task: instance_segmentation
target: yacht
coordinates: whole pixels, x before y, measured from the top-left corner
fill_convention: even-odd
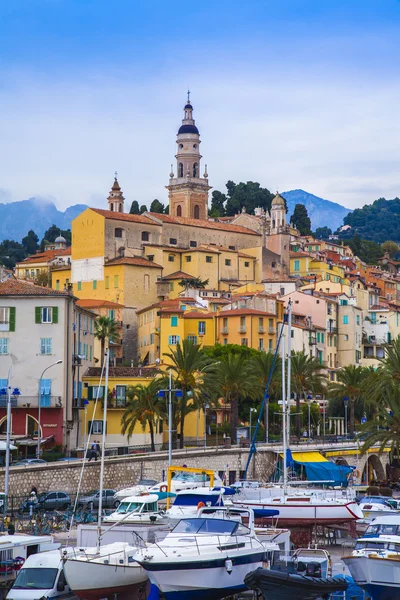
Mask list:
[[[247,511],[249,515],[248,527],[235,518],[229,518],[229,511],[221,518],[209,518],[205,515],[181,519],[163,541],[149,546],[136,554],[135,559],[145,569],[152,584],[157,586],[167,600],[214,600],[235,594],[245,589],[244,578],[250,572],[263,565],[274,551],[279,552],[279,546],[273,543],[263,544],[257,539],[254,530],[254,516],[252,511]]]
[[[225,488],[220,488],[196,487],[198,488],[184,490],[177,493],[173,505],[166,511],[166,515],[171,526],[172,525],[176,525],[183,517],[195,517],[199,508],[205,506],[224,506],[223,497],[225,492]]]
[[[388,498],[380,496],[364,496],[360,501],[360,509],[362,510],[364,518],[369,521],[371,521],[376,517],[381,516],[400,515],[399,511],[391,504],[391,498]]]
[[[102,522],[109,523],[142,524],[149,524],[166,523],[167,519],[165,515],[165,511],[159,508],[159,498],[157,494],[149,494],[138,496],[131,496],[123,499],[116,511],[105,517]]]
[[[374,519],[368,527],[362,537],[358,539],[351,555],[342,558],[355,582],[361,587],[375,600],[400,600],[400,515],[396,516],[385,515]]]

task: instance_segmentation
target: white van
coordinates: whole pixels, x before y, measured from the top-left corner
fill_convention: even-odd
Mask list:
[[[41,598],[71,600],[78,600],[71,590],[66,581],[63,569],[63,563],[59,550],[44,552],[29,556],[21,568],[12,587],[7,596],[7,600],[41,600]]]

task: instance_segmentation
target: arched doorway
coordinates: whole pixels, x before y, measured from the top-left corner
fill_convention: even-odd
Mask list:
[[[384,469],[380,459],[376,454],[370,454],[367,459],[363,470],[361,482],[365,484],[369,484],[373,481],[383,481],[385,478],[385,469]]]
[[[26,415],[26,435],[29,437],[37,437],[38,429],[38,420],[30,414]],[[42,427],[40,428],[41,434],[41,438],[43,437],[42,434]]]

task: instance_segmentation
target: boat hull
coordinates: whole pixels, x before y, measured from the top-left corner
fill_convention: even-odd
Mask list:
[[[313,525],[317,524],[324,525],[349,522],[362,518],[362,514],[355,502],[351,502],[340,504],[315,504],[307,502],[297,501],[293,503],[277,501],[271,502],[259,502],[233,501],[233,506],[252,509],[256,512],[261,509],[266,510],[270,510],[274,509],[279,511],[279,516],[277,519],[279,526],[284,527],[309,525]]]
[[[65,562],[64,569],[67,580],[71,588],[76,595],[83,600],[100,600],[108,597],[113,598],[113,594],[118,594],[118,600],[138,600],[146,597],[146,588],[149,588],[146,572],[136,562],[131,565],[126,565],[97,563],[90,561],[69,559]]]
[[[351,575],[356,583],[366,591],[375,600],[400,600],[400,560],[395,558],[381,558],[375,555],[370,556],[350,556],[342,559],[349,569]]]
[[[157,586],[167,600],[198,600],[205,599],[215,600],[241,591],[245,589],[244,579],[247,574],[263,564],[265,552],[256,553],[233,557],[225,557],[214,560],[207,560],[206,556],[203,560],[194,562],[188,561],[177,563],[170,562],[162,563],[150,563],[144,565],[151,583]],[[227,559],[232,560],[232,572],[228,573],[225,563]]]

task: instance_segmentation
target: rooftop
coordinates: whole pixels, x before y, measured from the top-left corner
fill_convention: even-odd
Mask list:
[[[260,234],[243,226],[235,225],[207,220],[203,220],[180,217],[174,217],[170,215],[149,212],[145,215],[149,215],[163,222],[174,224],[204,228],[219,230],[224,231],[248,234],[249,235],[260,236]]]
[[[145,258],[139,257],[119,257],[121,258],[112,259],[108,261],[105,265],[106,266],[120,265],[137,266],[151,268],[158,268],[162,269],[163,267],[156,263]]]
[[[39,286],[32,283],[20,280],[8,279],[0,283],[0,296],[44,296],[71,297],[66,291],[58,291],[51,288]]]
[[[127,378],[131,377],[140,378],[152,378],[161,373],[157,368],[147,367],[113,367],[109,366],[109,378]],[[86,371],[83,376],[86,377],[100,377],[102,369],[101,367],[89,367]]]
[[[114,309],[123,308],[123,305],[113,302],[107,300],[95,299],[77,299],[77,305],[82,308],[92,309],[93,308],[99,308]]]

